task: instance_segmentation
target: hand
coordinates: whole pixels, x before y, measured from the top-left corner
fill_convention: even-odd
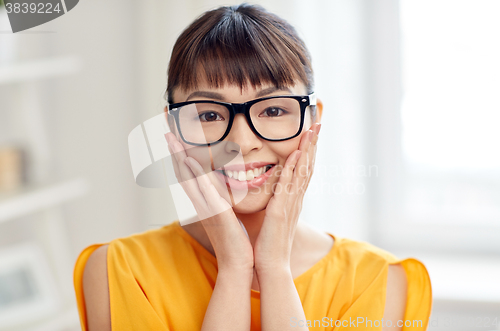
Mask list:
[[[212,172],[206,174],[200,164],[193,157],[188,157],[185,150],[172,132],[165,135],[169,146],[169,151],[173,155],[172,160],[176,177],[193,204],[200,220],[209,238],[217,258],[219,272],[232,271],[252,271],[254,262],[252,247],[249,240],[232,209],[231,205],[222,197],[212,183],[216,180]]]
[[[298,150],[290,154],[285,164],[273,196],[268,203],[263,223],[254,247],[255,268],[257,273],[269,270],[290,270],[290,255],[298,220],[302,207],[303,198],[310,181],[313,171],[317,146],[318,135],[321,125],[316,122],[302,137]]]

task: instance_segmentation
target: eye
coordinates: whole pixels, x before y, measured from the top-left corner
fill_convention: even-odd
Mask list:
[[[221,115],[216,112],[212,111],[208,111],[201,114],[199,114],[199,117],[202,122],[207,122],[220,121],[225,119],[221,116]]]
[[[275,107],[271,107],[267,108],[260,114],[265,117],[277,117],[282,115],[287,112],[283,110],[283,109]],[[261,114],[266,114],[264,115]]]

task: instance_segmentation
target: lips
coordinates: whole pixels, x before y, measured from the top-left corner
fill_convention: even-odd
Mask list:
[[[254,169],[263,167],[267,165],[272,165],[276,164],[273,162],[260,161],[256,162],[252,162],[245,164],[229,164],[215,170],[222,170],[241,171],[245,171],[252,170]]]
[[[265,166],[245,171],[231,170],[226,169],[222,170],[215,170],[230,178],[241,181],[250,181],[258,177],[269,170],[269,169],[274,165],[270,164]]]
[[[249,164],[244,166],[251,168],[246,171],[239,171],[237,166],[229,167],[237,170],[228,170],[225,166],[223,170],[216,170],[215,173],[220,180],[225,183],[232,189],[246,189],[251,188],[258,187],[265,183],[270,176],[274,168],[275,164],[271,164],[264,162]],[[239,165],[239,169],[243,169],[243,165]],[[260,167],[251,167],[256,165]]]

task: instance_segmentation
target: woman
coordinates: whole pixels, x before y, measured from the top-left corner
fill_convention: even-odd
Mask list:
[[[298,329],[330,330],[339,329],[426,330],[431,304],[430,282],[425,267],[415,259],[399,260],[389,253],[370,245],[320,232],[298,221],[304,195],[313,171],[323,105],[313,94],[313,78],[309,53],[294,29],[287,22],[257,6],[243,4],[239,6],[223,7],[204,13],[183,32],[174,46],[168,70],[168,120],[172,132],[166,135],[177,179],[195,206],[198,216],[182,227],[178,221],[159,229],[115,240],[106,245],[92,245],[82,252],[75,267],[75,287],[83,330],[294,330]],[[217,167],[213,164],[231,154],[241,156],[241,163],[235,158]],[[210,150],[210,160],[200,157],[200,151]]]

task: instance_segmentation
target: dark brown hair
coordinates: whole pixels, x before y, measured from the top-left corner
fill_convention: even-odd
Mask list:
[[[306,87],[307,93],[313,92],[313,75],[310,55],[303,41],[299,38],[295,29],[287,22],[274,14],[270,13],[260,6],[243,3],[239,5],[221,7],[204,13],[182,32],[174,45],[168,69],[168,77],[167,90],[169,103],[173,103],[173,89],[180,88],[185,90],[197,88],[197,80],[200,74],[204,74],[211,87],[217,88],[227,84],[233,84],[238,86],[242,89],[248,82],[254,87],[259,86],[263,83],[269,83],[279,88],[293,86],[297,81],[301,81]]]

